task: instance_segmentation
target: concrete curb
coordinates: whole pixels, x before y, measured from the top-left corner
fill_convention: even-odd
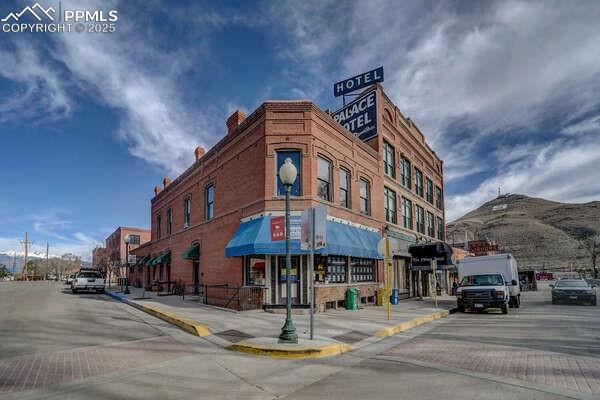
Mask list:
[[[352,347],[345,343],[332,343],[324,345],[266,344],[254,343],[244,340],[227,347],[230,350],[254,355],[265,356],[274,358],[293,359],[298,359],[319,358],[337,355],[350,351]]]
[[[375,334],[376,337],[382,338],[394,335],[398,333],[406,331],[415,327],[421,325],[443,318],[447,317],[453,310],[442,310],[425,316],[414,318],[414,319],[380,329]]]
[[[212,333],[209,328],[205,325],[191,319],[183,317],[171,312],[152,306],[146,306],[132,301],[126,297],[114,292],[107,291],[106,294],[112,298],[127,304],[138,309],[165,321],[177,326],[183,330],[195,336],[204,337],[212,335]]]

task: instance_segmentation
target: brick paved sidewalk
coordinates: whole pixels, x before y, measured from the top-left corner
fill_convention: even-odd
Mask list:
[[[412,340],[387,352],[386,355],[396,356],[473,371],[513,378],[594,395],[600,394],[600,360],[591,358],[511,346],[481,344],[457,340],[444,340],[420,337]]]

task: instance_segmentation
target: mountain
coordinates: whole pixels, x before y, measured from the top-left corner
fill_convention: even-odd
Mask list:
[[[580,240],[600,233],[600,200],[582,204],[568,204],[515,194],[499,196],[447,225],[447,238],[449,242],[463,243],[466,231],[469,240],[484,239],[497,242],[502,250],[513,254],[521,267],[539,268],[543,266],[551,268],[568,267],[573,263],[574,267],[591,265],[589,255],[582,246]]]

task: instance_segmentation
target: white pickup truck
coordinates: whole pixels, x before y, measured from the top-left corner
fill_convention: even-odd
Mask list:
[[[509,307],[519,308],[521,303],[520,298],[520,289],[518,281],[518,270],[516,261],[510,253],[490,256],[468,257],[457,261],[460,282],[457,292],[457,303],[459,311],[472,310],[481,311],[491,308],[498,308],[506,315]]]
[[[94,291],[102,293],[105,291],[105,284],[103,276],[99,272],[95,271],[87,270],[82,270],[76,274],[75,278],[71,284],[71,289],[74,294],[80,291]]]

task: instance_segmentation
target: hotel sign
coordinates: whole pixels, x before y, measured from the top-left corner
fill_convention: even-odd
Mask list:
[[[382,82],[384,79],[384,74],[383,67],[379,67],[375,69],[361,74],[345,80],[338,82],[334,84],[334,96],[337,97],[369,86],[377,82]]]
[[[363,141],[367,141],[377,136],[377,116],[376,91],[372,90],[332,114],[333,119],[342,125],[348,130],[354,134]]]

